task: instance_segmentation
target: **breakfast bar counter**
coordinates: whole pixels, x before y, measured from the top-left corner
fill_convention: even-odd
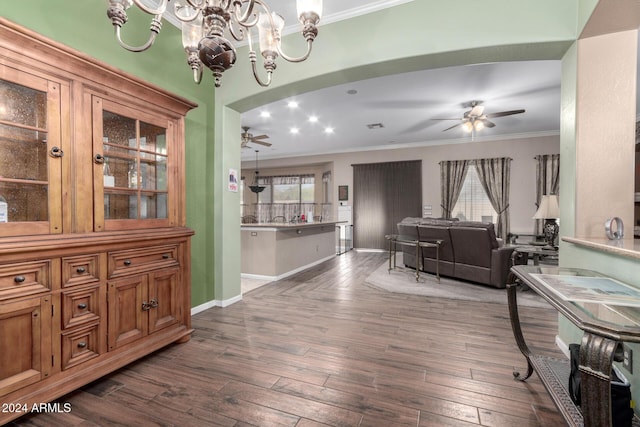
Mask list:
[[[242,224],[241,229],[241,269],[242,277],[274,280],[278,280],[330,259],[336,255],[336,227],[342,221],[326,221],[309,223],[270,223]]]

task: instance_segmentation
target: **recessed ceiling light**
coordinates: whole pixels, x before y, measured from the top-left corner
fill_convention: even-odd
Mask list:
[[[288,104],[287,104],[289,108],[297,108],[299,106],[298,102],[294,101],[289,101]]]
[[[299,133],[299,129],[294,127],[295,128],[291,128],[290,131],[290,133],[294,134],[298,134]]]
[[[318,122],[318,117],[316,116],[311,116],[308,118],[309,122],[314,123]]]
[[[264,118],[268,118],[272,116],[271,115],[270,112],[266,111],[262,111],[260,114],[260,116]]]
[[[357,90],[353,89],[350,89],[349,91],[348,89],[346,93],[352,95],[354,95],[358,93]]]
[[[328,134],[333,134],[334,132],[334,128],[330,127],[326,127],[324,130],[325,133]]]

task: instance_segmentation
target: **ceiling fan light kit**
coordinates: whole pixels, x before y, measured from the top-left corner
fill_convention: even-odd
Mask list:
[[[216,88],[220,86],[223,73],[234,65],[236,60],[236,49],[224,35],[226,33],[237,41],[247,40],[249,47],[249,58],[255,80],[262,86],[269,86],[276,66],[276,60],[279,55],[289,62],[301,62],[307,59],[311,53],[312,45],[318,33],[317,27],[322,14],[322,0],[297,0],[297,12],[302,28],[302,34],[307,43],[307,50],[302,56],[292,57],[284,53],[281,46],[281,33],[284,26],[283,17],[271,11],[265,0],[175,0],[174,12],[177,19],[182,22],[182,41],[187,57],[187,62],[193,73],[194,81],[199,84],[202,78],[203,67],[207,67],[212,71]],[[108,0],[107,16],[112,20],[117,41],[124,49],[134,52],[140,52],[146,50],[152,46],[162,27],[162,18],[166,11],[169,0]],[[121,39],[121,30],[128,19],[127,10],[134,4],[145,13],[153,16],[150,26],[150,35],[146,43],[139,46],[130,46]],[[264,82],[259,76],[256,64],[257,55],[253,47],[251,30],[257,28],[260,51],[267,76]]]

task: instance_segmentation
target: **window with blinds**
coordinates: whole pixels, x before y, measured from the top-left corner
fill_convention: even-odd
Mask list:
[[[475,166],[469,166],[467,173],[459,198],[452,212],[453,216],[465,221],[478,221],[495,223],[497,220],[497,214],[495,210],[492,206],[484,189],[480,181]]]

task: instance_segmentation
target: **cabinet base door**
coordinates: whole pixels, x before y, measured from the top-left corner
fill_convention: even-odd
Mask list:
[[[153,332],[178,323],[180,302],[178,300],[178,295],[177,288],[179,281],[179,269],[169,269],[152,273],[149,285],[149,299],[155,301],[157,304],[153,309],[149,310],[149,334]]]
[[[109,350],[113,350],[131,342],[138,340],[148,334],[148,325],[145,319],[143,308],[143,304],[146,297],[145,293],[147,285],[147,276],[134,276],[108,282],[108,344]]]
[[[0,368],[0,397],[18,389],[39,381],[48,375],[51,366],[51,357],[50,346],[43,345],[42,341],[51,335],[51,306],[49,297],[44,297],[0,305]]]

